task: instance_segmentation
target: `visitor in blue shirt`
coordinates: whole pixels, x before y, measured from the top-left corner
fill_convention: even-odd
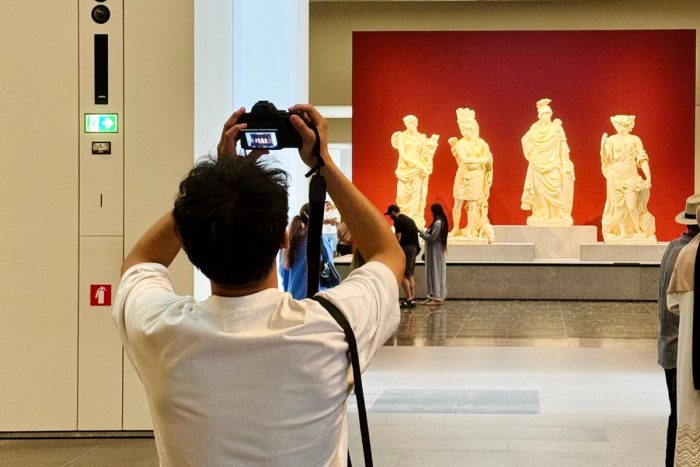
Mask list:
[[[301,207],[299,214],[291,220],[288,234],[289,242],[289,247],[281,252],[279,271],[281,276],[284,291],[291,293],[294,299],[303,299],[307,297],[307,285],[308,265],[306,256],[307,252],[308,227],[309,219],[309,203]],[[322,236],[321,259],[321,265],[325,262],[332,263],[333,254],[331,246],[327,239]],[[326,290],[325,286],[319,285],[319,291]]]

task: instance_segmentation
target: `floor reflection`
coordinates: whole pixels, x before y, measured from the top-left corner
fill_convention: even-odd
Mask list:
[[[439,306],[419,305],[411,309],[403,309],[399,329],[385,345],[394,346],[542,346],[567,347],[638,347],[645,348],[654,347],[658,323],[656,302],[544,301],[511,300],[450,300]]]

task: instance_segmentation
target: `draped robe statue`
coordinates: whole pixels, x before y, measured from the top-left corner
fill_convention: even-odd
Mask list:
[[[651,176],[648,157],[638,136],[630,134],[635,122],[635,116],[627,115],[616,115],[610,118],[617,134],[609,137],[606,132],[601,139],[601,160],[602,172],[606,179],[607,197],[601,223],[604,242],[609,243],[655,243],[655,217],[647,211],[647,204],[650,196]],[[644,178],[639,173],[641,168]]]
[[[456,111],[458,125],[463,138],[452,137],[448,141],[458,166],[454,181],[453,190],[454,203],[453,212],[453,229],[450,234],[452,238],[471,240],[480,239],[489,242],[494,242],[494,232],[488,217],[488,199],[493,179],[493,158],[488,144],[479,137],[479,127],[473,110],[466,108],[460,108]],[[461,216],[464,203],[467,203],[467,224],[463,231],[459,229]]]
[[[529,163],[521,200],[521,209],[533,211],[527,220],[527,224],[533,226],[570,226],[574,223],[571,214],[573,199],[574,167],[569,157],[569,149],[561,121],[557,119],[552,121],[552,110],[549,106],[551,99],[543,99],[537,102],[538,114],[538,121],[533,124],[522,139],[523,154]]]
[[[406,130],[394,132],[391,138],[392,147],[398,150],[399,158],[395,174],[397,178],[397,188],[396,203],[404,214],[412,218],[420,230],[425,227],[424,213],[426,202],[429,177],[433,168],[433,158],[438,145],[439,135],[433,135],[429,138],[424,134],[418,132],[418,119],[412,115],[408,115],[403,119]]]

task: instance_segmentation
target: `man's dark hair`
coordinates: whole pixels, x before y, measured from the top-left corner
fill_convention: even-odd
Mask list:
[[[176,228],[183,242],[183,247],[191,262],[211,280],[224,285],[244,286],[256,284],[266,277],[284,240],[288,211],[288,175],[284,170],[267,166],[250,158],[233,156],[221,156],[216,160],[211,159],[198,163],[181,183],[173,212]]]

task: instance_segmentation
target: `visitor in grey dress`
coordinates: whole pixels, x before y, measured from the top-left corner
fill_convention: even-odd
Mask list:
[[[419,234],[425,240],[426,250],[425,259],[426,263],[427,281],[428,299],[422,303],[423,305],[434,306],[441,305],[447,296],[446,277],[446,259],[447,237],[449,229],[447,219],[442,205],[438,203],[431,204],[431,211],[433,215],[433,219],[431,224],[427,230],[422,230]]]

